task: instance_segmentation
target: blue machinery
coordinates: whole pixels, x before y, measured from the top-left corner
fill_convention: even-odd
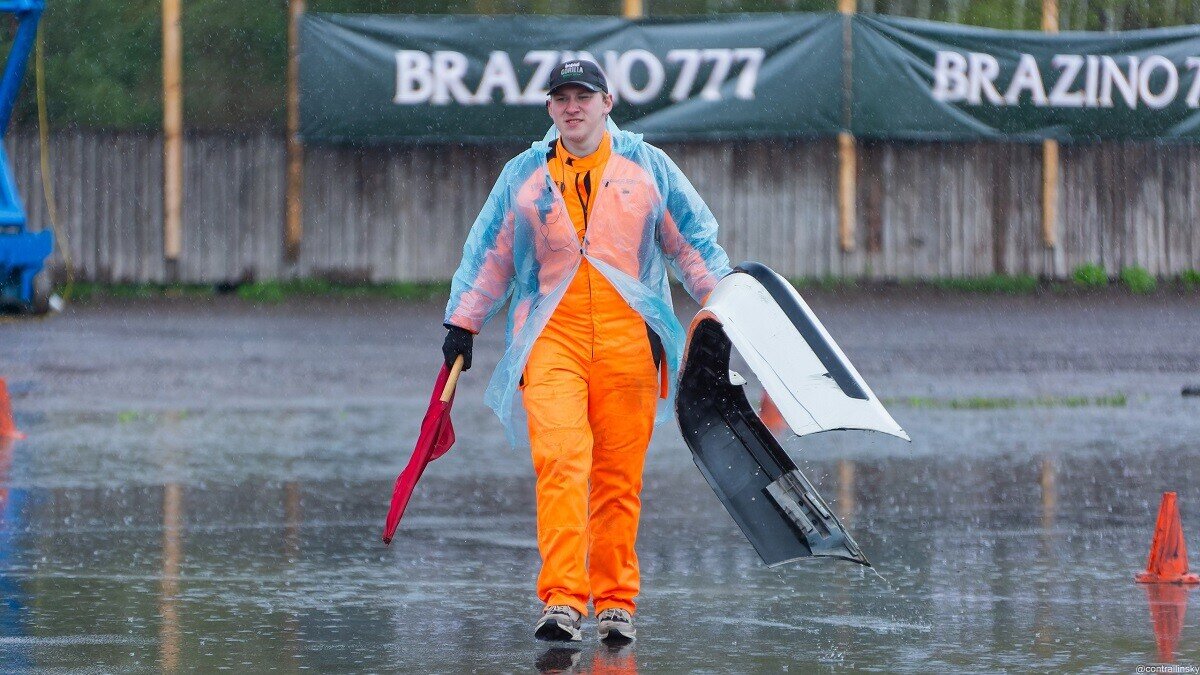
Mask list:
[[[17,191],[12,169],[3,144],[0,144],[0,305],[44,312],[50,291],[47,284],[35,284],[35,279],[53,249],[53,233],[49,230],[28,232],[26,212]],[[17,95],[24,76],[29,55],[35,43],[38,23],[45,6],[44,0],[0,0],[0,11],[14,15],[20,21],[0,81],[0,138],[6,135]]]

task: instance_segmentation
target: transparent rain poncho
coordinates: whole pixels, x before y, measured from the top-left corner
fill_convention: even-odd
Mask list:
[[[612,141],[612,153],[595,194],[584,241],[580,242],[561,193],[549,174],[546,155],[558,134],[553,126],[543,139],[507,163],[468,234],[461,263],[454,275],[444,322],[477,333],[510,297],[505,350],[485,392],[485,402],[500,418],[511,444],[516,445],[512,408],[517,388],[532,346],[555,310],[585,256],[663,341],[669,386],[658,406],[656,424],[668,418],[673,408],[676,381],[686,336],[673,311],[667,275],[668,263],[692,297],[702,304],[719,279],[730,272],[728,256],[716,241],[718,226],[713,214],[674,162],[662,150],[642,141],[642,135],[619,130],[610,118],[607,123]]]

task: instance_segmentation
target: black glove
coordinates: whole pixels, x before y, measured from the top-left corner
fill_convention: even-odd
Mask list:
[[[462,355],[464,360],[462,370],[466,371],[470,369],[472,362],[473,333],[457,326],[447,325],[448,333],[442,348],[446,366],[452,368],[457,356]]]

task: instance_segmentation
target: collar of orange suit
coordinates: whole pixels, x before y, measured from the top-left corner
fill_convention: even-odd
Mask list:
[[[582,157],[573,154],[568,151],[563,143],[561,138],[557,140],[554,149],[554,159],[561,161],[568,170],[575,173],[585,173],[604,165],[611,155],[611,138],[610,133],[606,131],[601,139],[597,149],[590,154]]]
[[[585,237],[588,225],[588,218],[593,204],[597,186],[607,161],[611,155],[611,138],[609,133],[605,132],[596,150],[590,154],[582,157],[570,153],[560,139],[552,146],[548,159],[548,169],[552,178],[558,185],[566,204],[568,213],[581,240]]]

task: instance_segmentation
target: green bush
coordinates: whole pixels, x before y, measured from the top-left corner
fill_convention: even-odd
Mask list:
[[[1108,282],[1107,274],[1101,266],[1093,263],[1087,263],[1077,266],[1072,273],[1072,277],[1075,284],[1087,288],[1101,288],[1107,286]]]
[[[1131,291],[1135,293],[1142,294],[1153,292],[1157,285],[1157,281],[1148,271],[1141,267],[1137,266],[1129,266],[1122,269],[1120,273],[1121,282]]]
[[[1179,274],[1179,281],[1186,290],[1192,290],[1200,287],[1200,270],[1190,269],[1184,271]]]

